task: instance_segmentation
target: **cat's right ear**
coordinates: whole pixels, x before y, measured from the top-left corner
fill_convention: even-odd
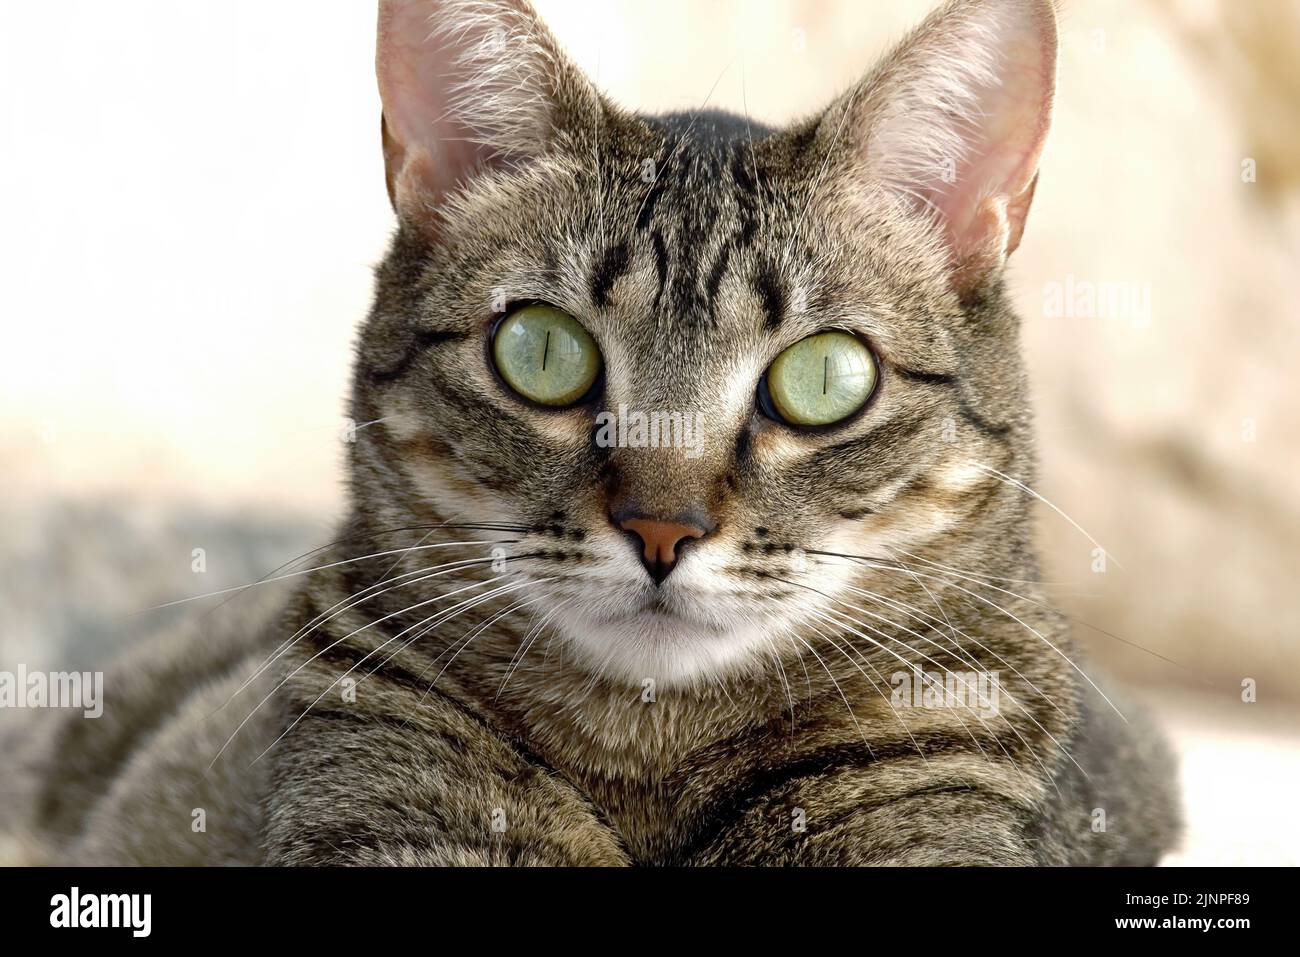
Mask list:
[[[557,138],[592,122],[601,109],[600,99],[587,79],[568,59],[525,0],[380,0],[376,66],[383,111],[382,130],[387,189],[398,216],[423,230],[435,230],[438,208],[445,197],[485,168],[524,163],[544,153]]]

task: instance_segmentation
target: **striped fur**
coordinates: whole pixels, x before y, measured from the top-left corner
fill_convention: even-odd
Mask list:
[[[175,651],[134,660],[136,716],[104,729],[114,747],[64,729],[55,767],[24,800],[52,854],[96,860],[375,864],[1154,864],[1177,838],[1172,759],[1139,715],[1095,686],[1042,586],[1031,539],[1031,496],[993,471],[1033,484],[1033,443],[1017,329],[997,266],[961,276],[931,217],[898,188],[932,153],[863,162],[863,130],[916,70],[923,80],[879,141],[901,151],[923,134],[927,108],[958,137],[971,84],[987,83],[1008,22],[1051,23],[1051,8],[1036,0],[967,0],[937,14],[857,88],[819,115],[778,131],[718,111],[642,118],[608,104],[567,62],[532,13],[517,0],[388,3],[381,18],[381,85],[391,114],[402,70],[385,62],[385,38],[407,19],[429,26],[430,43],[469,45],[452,77],[461,122],[486,148],[451,186],[445,164],[432,175],[416,124],[386,119],[386,147],[399,223],[357,351],[350,415],[367,426],[350,447],[350,513],[335,542],[278,615],[255,617],[174,670]],[[491,373],[486,342],[501,297],[549,302],[582,319],[605,354],[605,385],[594,406],[547,412],[518,401]],[[851,329],[872,343],[881,361],[881,386],[865,411],[842,425],[801,434],[762,417],[753,399],[760,373],[783,348],[825,328]],[[667,516],[702,508],[718,523],[657,590],[608,516],[615,499]],[[702,414],[703,453],[598,447],[591,439],[594,412],[622,405]],[[937,674],[998,673],[1000,708],[893,706],[895,676],[918,668]],[[223,830],[198,841],[182,835],[200,782]],[[511,72],[492,64],[492,35],[524,44]],[[92,754],[132,756],[122,776]]]

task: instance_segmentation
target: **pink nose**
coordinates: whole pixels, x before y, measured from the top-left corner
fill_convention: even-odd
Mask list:
[[[667,578],[677,563],[680,548],[686,540],[702,538],[707,530],[694,524],[638,516],[623,519],[617,523],[620,528],[635,535],[642,544],[642,561],[654,581],[659,585]]]

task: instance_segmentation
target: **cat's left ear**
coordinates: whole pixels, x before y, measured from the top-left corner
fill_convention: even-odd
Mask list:
[[[376,65],[383,110],[383,147],[389,196],[399,217],[425,229],[436,223],[439,203],[449,194],[487,169],[524,163],[547,152],[559,137],[575,135],[598,120],[603,104],[591,83],[568,59],[526,0],[379,0]]]
[[[950,253],[952,283],[963,299],[977,292],[1019,244],[1036,183],[1039,160],[1050,125],[1056,78],[1057,29],[1053,0],[955,0],[933,14],[858,87],[843,96],[820,120],[818,135],[849,145],[853,167],[918,211],[935,219]]]

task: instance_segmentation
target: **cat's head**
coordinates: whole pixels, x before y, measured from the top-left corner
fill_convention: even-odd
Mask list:
[[[1027,465],[1027,423],[1015,322],[1002,303],[1001,270],[1020,238],[1050,117],[1055,71],[1055,17],[1049,0],[969,0],[937,11],[865,79],[812,118],[777,131],[719,112],[641,118],[610,105],[565,56],[523,0],[395,0],[381,4],[378,59],[388,188],[400,223],[359,348],[353,414],[375,425],[360,431],[353,455],[353,504],[397,525],[435,519],[523,526],[506,571],[590,667],[623,680],[697,681],[762,660],[805,627],[832,626],[833,606],[871,571],[841,554],[889,559],[928,548],[955,559],[1013,536],[1014,519],[990,513],[997,471]]]

